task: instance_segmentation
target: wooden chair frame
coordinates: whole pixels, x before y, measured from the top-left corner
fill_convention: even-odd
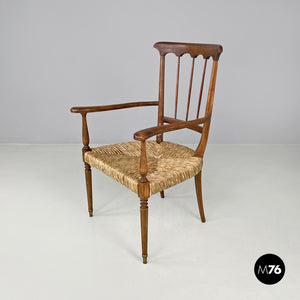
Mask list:
[[[193,130],[201,134],[201,138],[193,156],[204,158],[203,157],[207,143],[211,119],[218,63],[219,57],[222,52],[222,45],[206,44],[174,43],[170,42],[158,42],[153,46],[159,51],[160,55],[159,90],[159,94],[158,101],[135,102],[101,106],[75,107],[71,108],[71,112],[76,113],[80,113],[82,117],[82,135],[83,147],[82,151],[83,161],[85,152],[90,151],[89,142],[89,135],[86,117],[88,113],[98,112],[144,106],[158,106],[158,125],[154,127],[149,128],[139,131],[134,134],[134,139],[140,141],[141,145],[140,166],[140,179],[138,185],[138,195],[140,199],[141,234],[143,263],[147,263],[148,219],[148,199],[150,195],[150,185],[147,176],[146,140],[151,137],[156,136],[156,142],[160,144],[163,140],[163,133],[186,128]],[[164,116],[164,92],[165,70],[165,56],[169,53],[174,53],[178,58],[175,106],[175,118]],[[189,54],[192,59],[192,65],[186,115],[186,120],[177,119],[177,114],[178,92],[180,68],[180,57],[185,54]],[[197,110],[197,118],[193,120],[188,120],[194,69],[195,58],[201,54],[205,60]],[[205,112],[205,116],[199,119],[199,114],[207,63],[207,61],[211,56],[213,61]],[[87,193],[89,216],[93,215],[91,168],[89,164],[84,161]],[[205,218],[203,206],[201,180],[201,170],[195,177],[195,182],[197,198],[200,215],[202,222],[205,222]],[[164,191],[160,191],[160,195],[164,198]],[[168,126],[163,124],[168,122]]]

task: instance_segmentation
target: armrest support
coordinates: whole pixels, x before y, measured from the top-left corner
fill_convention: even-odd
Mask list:
[[[88,113],[105,111],[121,109],[136,107],[145,106],[154,106],[158,105],[158,101],[140,101],[142,102],[137,102],[125,103],[110,105],[100,106],[96,106],[76,107],[72,107],[71,110],[72,113]]]
[[[149,128],[139,131],[134,134],[134,139],[136,140],[143,141],[155,135],[160,134],[166,132],[187,128],[188,126],[202,124],[206,122],[209,122],[211,118],[211,114],[207,116],[199,119],[177,123],[172,124],[153,127]]]
[[[82,151],[83,155],[83,161],[85,152],[91,151],[91,150],[89,146],[89,135],[86,117],[87,113],[104,111],[121,109],[134,107],[145,106],[154,106],[158,105],[158,101],[143,101],[141,102],[136,102],[117,104],[113,105],[97,106],[76,107],[72,107],[71,110],[72,113],[80,113],[82,117],[82,137],[83,147]]]

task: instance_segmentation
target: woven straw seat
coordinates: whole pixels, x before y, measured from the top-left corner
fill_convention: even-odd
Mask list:
[[[202,167],[202,158],[198,157],[193,157],[195,151],[184,146],[168,142],[163,142],[158,144],[154,141],[146,141],[146,148],[148,167],[147,179],[150,183],[150,194],[154,194],[186,180],[194,176],[200,172]],[[138,183],[141,175],[139,168],[140,162],[141,146],[139,141],[133,141],[94,148],[90,151],[86,152],[84,156],[85,162],[103,172],[126,186],[135,193],[138,193]]]

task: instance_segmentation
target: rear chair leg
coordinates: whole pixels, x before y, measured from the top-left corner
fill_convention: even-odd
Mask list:
[[[88,206],[89,216],[92,217],[93,215],[93,210],[92,193],[92,183],[91,172],[91,168],[89,164],[85,163],[85,174],[86,184],[87,194]]]
[[[195,177],[195,183],[197,198],[198,205],[201,218],[201,221],[204,222],[206,221],[204,211],[203,205],[202,192],[202,187],[201,174],[201,170]]]
[[[160,192],[160,194],[161,198],[165,198],[164,191],[164,190]]]
[[[141,235],[142,247],[142,251],[143,263],[146,264],[147,264],[147,259],[148,253],[147,253],[148,233],[148,199],[141,199],[140,202],[140,209],[141,229]]]

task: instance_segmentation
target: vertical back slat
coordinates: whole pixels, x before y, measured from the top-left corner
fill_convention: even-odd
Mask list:
[[[190,102],[192,87],[193,76],[194,70],[195,57],[193,57],[191,72],[190,80],[189,91],[187,105],[186,117],[186,121],[188,120],[188,116],[189,112]]]
[[[166,56],[162,55],[160,57],[160,65],[159,84],[159,95],[158,114],[158,126],[159,126],[163,125],[164,109],[164,87],[165,67],[165,57]],[[161,143],[163,140],[163,136],[164,135],[160,134],[156,136],[156,139],[157,143]]]
[[[207,62],[207,57],[205,60],[203,71],[201,84],[199,98],[198,103],[197,114],[196,118],[198,119],[199,117],[201,102],[203,91],[203,89],[205,77]]]
[[[177,113],[178,99],[179,83],[180,66],[180,56],[178,56],[177,71],[176,89],[175,102],[175,120],[177,117]]]
[[[211,115],[212,111],[214,95],[216,78],[217,75],[218,61],[213,61],[212,71],[211,75],[209,88],[206,106],[205,115],[206,116],[207,116]],[[199,144],[195,152],[195,156],[203,157],[207,143],[208,136],[210,124],[210,120],[209,122],[204,123],[203,128],[201,139]]]

